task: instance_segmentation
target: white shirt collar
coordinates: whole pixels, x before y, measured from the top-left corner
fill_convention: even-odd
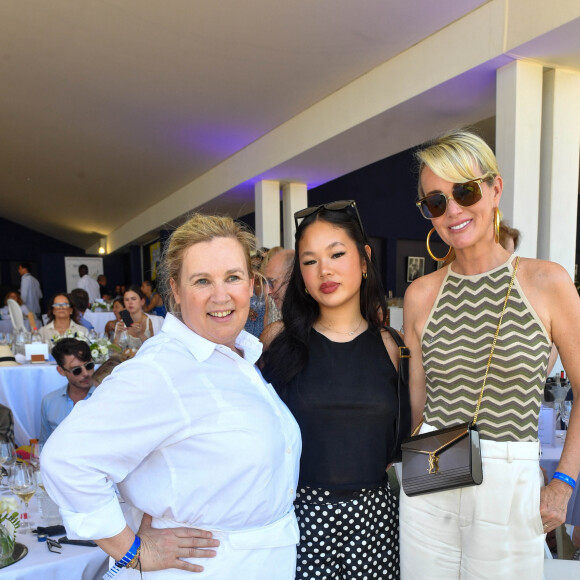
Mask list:
[[[217,350],[228,355],[232,355],[235,353],[229,347],[215,343],[204,338],[197,334],[171,313],[167,313],[163,326],[162,331],[182,342],[184,345],[198,361],[202,362],[206,360]],[[244,330],[242,330],[235,340],[235,346],[243,352],[243,358],[251,364],[255,364],[262,352],[262,343],[254,336]]]

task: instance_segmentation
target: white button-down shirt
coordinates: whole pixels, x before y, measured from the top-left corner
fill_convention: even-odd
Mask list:
[[[77,287],[84,290],[88,293],[89,297],[89,301],[91,304],[100,299],[101,298],[100,291],[100,287],[97,281],[87,274],[86,274],[78,280]]]
[[[154,517],[153,527],[181,525],[211,530],[236,531],[262,527],[281,519],[291,511],[297,482],[301,447],[299,428],[291,414],[254,365],[263,348],[258,340],[244,331],[238,336],[236,347],[244,352],[243,358],[227,347],[213,343],[197,335],[169,313],[162,331],[147,341],[132,360],[122,363],[96,390],[90,399],[79,403],[51,436],[44,448],[41,461],[46,489],[60,507],[69,536],[96,539],[114,536],[122,531],[126,524],[112,486],[115,481],[125,502]]]

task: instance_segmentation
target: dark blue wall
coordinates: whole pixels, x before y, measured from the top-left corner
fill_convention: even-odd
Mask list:
[[[45,312],[49,299],[56,293],[66,289],[65,264],[64,257],[85,256],[86,252],[80,248],[60,241],[0,217],[0,301],[3,305],[5,292],[9,289],[18,289],[20,285],[20,277],[17,270],[19,262],[29,262],[31,266],[31,273],[39,280],[43,293],[43,312]],[[109,286],[116,283],[126,283],[129,278],[125,255],[112,255],[103,256],[104,272],[108,279]]]

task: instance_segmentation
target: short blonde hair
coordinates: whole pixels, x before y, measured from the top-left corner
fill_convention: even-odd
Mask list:
[[[495,155],[489,146],[482,138],[471,131],[463,129],[448,132],[419,148],[415,153],[416,158],[419,163],[419,179],[418,188],[420,197],[424,196],[421,186],[420,176],[424,167],[428,167],[437,176],[447,181],[454,182],[461,182],[486,176],[486,180],[491,180],[500,175]]]
[[[171,287],[171,280],[179,285],[184,255],[188,248],[198,243],[210,241],[215,238],[232,238],[237,240],[243,248],[247,263],[248,275],[252,278],[251,252],[255,251],[256,245],[256,239],[253,233],[243,225],[226,216],[215,216],[195,213],[186,222],[174,231],[166,245],[160,267],[160,290],[163,296],[168,311],[174,313],[180,313],[180,307],[176,302]]]

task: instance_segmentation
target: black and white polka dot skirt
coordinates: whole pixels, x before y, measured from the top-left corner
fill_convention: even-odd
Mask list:
[[[296,580],[372,580],[399,580],[399,556],[398,501],[388,486],[369,490],[347,491],[328,490],[303,486],[298,491],[295,506],[301,537],[297,552],[297,563]]]

